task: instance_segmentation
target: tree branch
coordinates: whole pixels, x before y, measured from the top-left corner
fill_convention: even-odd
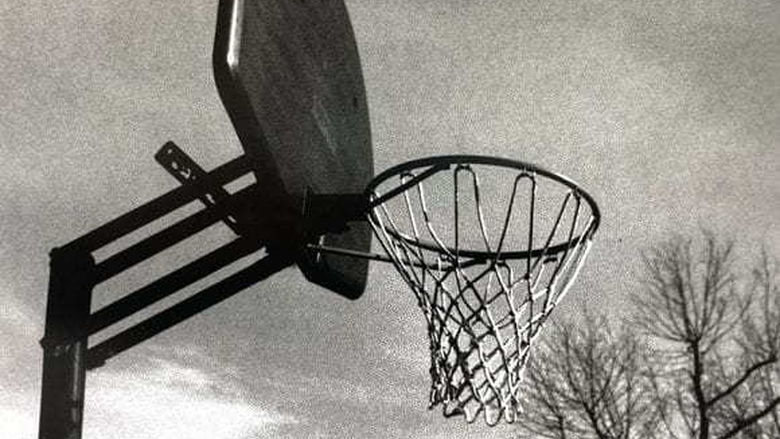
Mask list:
[[[761,418],[773,412],[774,408],[780,404],[780,397],[776,397],[763,409],[737,423],[737,425],[717,439],[728,439],[733,437],[747,427],[752,425]]]
[[[706,406],[710,407],[716,403],[721,399],[727,396],[737,389],[741,385],[755,372],[765,366],[777,362],[777,356],[772,356],[762,361],[756,363],[745,371],[742,376],[733,383],[710,400],[706,402]]]
[[[698,416],[698,435],[699,439],[708,439],[709,435],[709,418],[707,412],[707,406],[704,394],[702,379],[704,374],[702,358],[698,341],[694,341],[689,346],[692,352],[693,370],[690,375],[692,383],[692,390],[694,395]]]

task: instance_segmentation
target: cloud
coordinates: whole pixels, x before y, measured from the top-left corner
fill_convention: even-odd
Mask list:
[[[0,305],[0,321],[3,331],[10,330],[27,334],[42,333],[42,319],[39,318],[10,291],[3,288],[0,291],[2,299],[2,305]]]
[[[150,438],[231,439],[270,437],[277,427],[298,423],[298,419],[261,406],[244,395],[239,385],[227,377],[165,359],[153,358],[120,372],[98,370],[88,375],[84,427],[84,437]],[[25,392],[0,391],[0,437],[14,439],[32,438],[37,436],[38,419],[37,415],[38,393],[29,389]]]
[[[225,378],[194,367],[186,366],[170,360],[152,359],[150,365],[121,372],[98,372],[89,377],[85,413],[85,437],[170,438],[248,438],[260,435],[266,437],[277,427],[298,422],[295,418],[261,407],[242,395],[239,387]]]
[[[27,411],[16,408],[0,407],[0,437],[4,438],[15,439],[32,438],[37,436],[37,417]]]
[[[11,383],[7,385],[0,381],[4,387],[20,384],[19,381],[28,371],[19,367],[33,361],[37,361],[40,351],[36,340],[43,334],[42,319],[38,317],[26,306],[21,303],[17,298],[4,290],[0,289],[1,302],[0,307],[0,371],[6,379],[11,375]],[[13,437],[1,435],[0,437]]]
[[[219,366],[219,362],[198,351],[184,347],[169,350],[165,352],[152,349],[146,351],[152,355],[139,356],[132,365],[121,370],[122,364],[116,364],[111,368],[99,369],[88,374],[87,381],[84,433],[85,437],[155,438],[236,439],[273,436],[278,428],[299,423],[298,419],[286,414],[280,413],[249,397],[233,373]],[[0,438],[21,439],[37,437],[39,390],[30,386],[15,389],[6,382],[0,381]],[[7,309],[4,328],[29,329],[24,310],[14,306]]]

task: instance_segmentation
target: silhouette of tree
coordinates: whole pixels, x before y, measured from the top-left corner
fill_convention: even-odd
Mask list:
[[[700,239],[677,236],[652,248],[644,254],[639,289],[631,295],[634,309],[625,326],[615,333],[605,318],[587,318],[582,326],[561,325],[553,327],[533,353],[526,374],[523,411],[519,418],[520,437],[620,439],[667,437],[673,439],[780,439],[780,298],[778,261],[763,250],[749,276],[740,276],[732,242],[718,239],[714,234],[704,231]]]
[[[524,394],[525,408],[520,417],[521,437],[541,437],[555,439],[581,438],[628,439],[653,438],[657,417],[646,391],[650,386],[645,360],[647,353],[633,334],[623,328],[615,334],[606,319],[602,318],[586,318],[582,326],[561,325],[553,327],[533,355],[526,376]]]
[[[776,416],[780,397],[775,388],[780,347],[780,300],[777,283],[777,264],[764,252],[753,272],[753,279],[745,285],[737,275],[732,242],[721,242],[712,233],[704,232],[702,243],[698,248],[692,239],[677,237],[651,250],[644,257],[645,275],[642,279],[643,289],[634,297],[636,324],[652,339],[666,347],[666,351],[652,362],[653,390],[656,408],[664,421],[666,434],[672,437],[686,437],[702,439],[742,437],[772,438],[766,417]]]

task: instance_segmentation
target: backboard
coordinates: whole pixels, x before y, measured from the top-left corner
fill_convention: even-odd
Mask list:
[[[302,246],[299,240],[306,194],[362,193],[373,176],[373,159],[366,96],[357,48],[347,11],[342,0],[306,1],[262,0],[220,0],[213,56],[213,65],[217,89],[247,156],[254,162],[255,176],[263,194],[263,215],[270,215],[276,241],[268,244],[288,250]],[[299,250],[298,265],[308,279],[351,299],[359,297],[365,288],[368,260],[323,254],[314,258]],[[351,223],[347,233],[322,235],[320,244],[364,251],[370,251],[371,232],[367,223]]]

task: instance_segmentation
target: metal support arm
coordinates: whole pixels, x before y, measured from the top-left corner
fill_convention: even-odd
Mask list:
[[[263,199],[256,184],[232,194],[227,193],[223,185],[249,173],[252,167],[246,157],[240,157],[207,173],[183,155],[175,156],[177,148],[169,142],[158,155],[168,152],[168,159],[177,159],[181,186],[121,216],[51,252],[50,275],[44,338],[40,341],[44,350],[39,428],[39,439],[81,439],[86,375],[87,369],[101,364],[109,358],[173,326],[292,264],[292,260],[282,252],[269,254],[248,267],[93,347],[88,347],[88,337],[232,263],[262,248],[274,234],[263,220],[254,214],[258,201]],[[190,237],[221,220],[240,236],[234,241],[158,279],[96,312],[91,312],[92,289],[98,284]],[[97,264],[92,256],[93,252],[163,217],[198,198],[205,204],[206,208],[159,231]]]

